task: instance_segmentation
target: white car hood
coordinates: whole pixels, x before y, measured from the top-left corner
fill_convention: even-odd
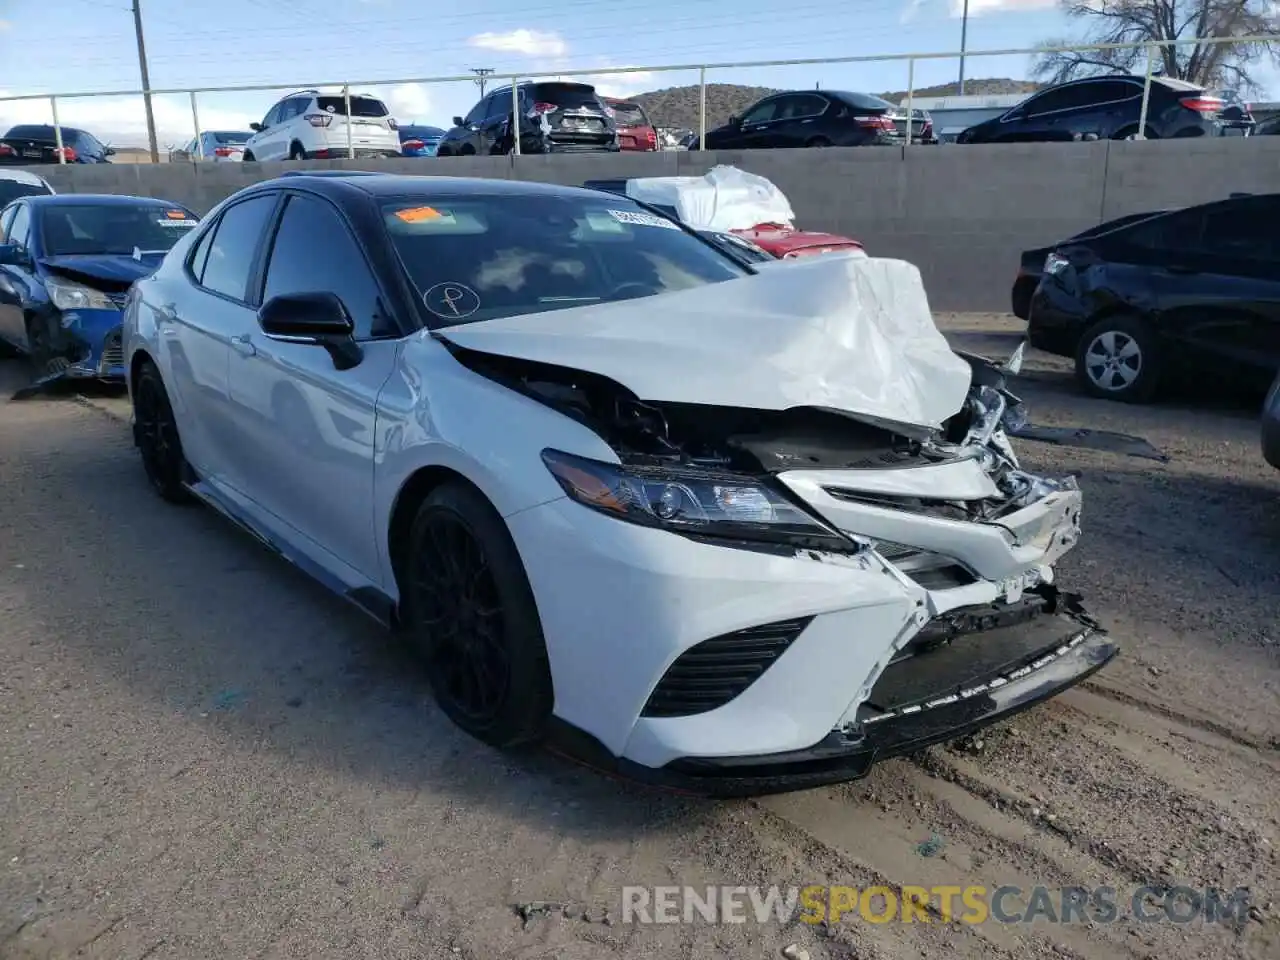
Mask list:
[[[935,428],[961,408],[970,385],[971,367],[953,352],[934,324],[918,268],[900,259],[817,258],[795,262],[791,268],[658,296],[473,322],[435,330],[436,335],[466,349],[569,367],[609,377],[645,400],[779,410],[804,406],[826,408]]]

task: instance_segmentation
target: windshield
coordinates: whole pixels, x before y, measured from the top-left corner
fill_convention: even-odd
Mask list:
[[[184,235],[197,225],[195,214],[182,208],[159,203],[130,205],[122,204],[60,204],[43,207],[40,216],[44,251],[48,256],[99,254],[132,254],[136,248],[146,252],[167,251]]]
[[[46,185],[41,183],[32,183],[10,180],[0,180],[0,208],[20,197],[36,195],[48,195],[52,193],[51,189]]]
[[[749,274],[744,268],[672,222],[619,197],[518,196],[433,197],[430,201],[406,198],[382,204],[384,221],[403,265],[432,316],[431,325],[437,327],[656,295],[734,279]]]

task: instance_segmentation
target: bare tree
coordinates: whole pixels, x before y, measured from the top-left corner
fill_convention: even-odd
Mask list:
[[[1057,39],[1044,42],[1045,52],[1037,55],[1033,69],[1037,78],[1055,83],[1082,76],[1111,73],[1145,73],[1147,50],[1137,47],[1056,53],[1048,48],[1070,46],[1074,43],[1101,44],[1255,36],[1280,36],[1280,4],[1269,0],[1060,0],[1060,8],[1069,18],[1084,25],[1084,36],[1075,40]],[[1190,43],[1155,48],[1155,73],[1208,86],[1256,93],[1259,89],[1251,69],[1266,59],[1280,65],[1280,44]]]

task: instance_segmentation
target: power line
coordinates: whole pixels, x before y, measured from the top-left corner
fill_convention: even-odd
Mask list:
[[[494,68],[490,67],[473,67],[469,70],[476,75],[476,83],[479,88],[479,93],[482,100],[485,95],[487,78],[495,72]]]

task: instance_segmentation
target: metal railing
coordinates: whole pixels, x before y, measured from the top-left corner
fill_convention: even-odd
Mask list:
[[[916,62],[979,57],[1046,54],[1135,49],[1146,51],[1146,65],[1137,139],[1145,139],[1151,85],[1158,53],[1162,48],[1204,44],[1266,44],[1280,42],[1280,37],[1253,35],[1240,37],[1215,37],[1053,47],[1012,48],[779,60],[733,61],[698,64],[625,67],[495,74],[487,78],[492,83],[511,83],[513,116],[519,116],[518,88],[522,82],[569,77],[593,77],[698,71],[699,78],[699,113],[698,149],[705,149],[707,73],[713,71],[894,62],[907,62],[907,94],[904,106],[910,119],[914,96]],[[105,97],[189,95],[197,155],[203,159],[203,143],[200,135],[198,95],[266,92],[282,90],[340,88],[347,114],[347,158],[355,158],[351,119],[351,88],[410,84],[423,85],[476,81],[473,73],[464,75],[374,79],[354,81],[327,81],[293,85],[263,84],[141,90],[137,89],[24,95],[0,97],[0,102],[47,100],[51,109],[59,162],[66,163],[57,100]],[[512,154],[521,155],[520,136],[512,136]],[[912,138],[909,134],[903,144],[909,147]]]

